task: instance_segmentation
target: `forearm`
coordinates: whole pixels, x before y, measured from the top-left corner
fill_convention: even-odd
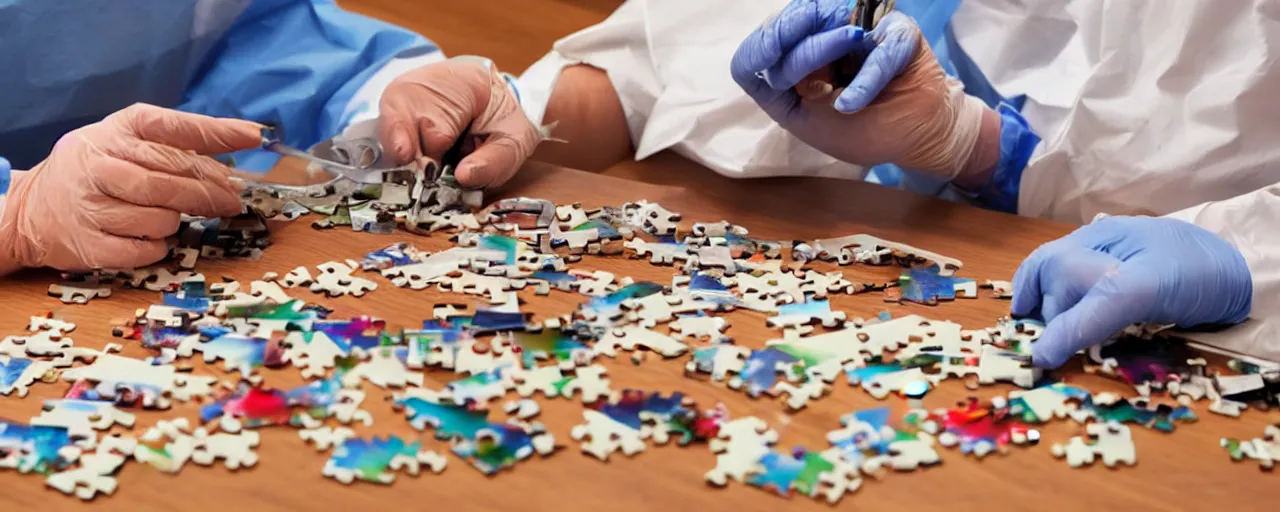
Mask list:
[[[634,153],[622,104],[606,72],[592,66],[580,64],[566,67],[556,81],[542,121],[543,126],[550,127],[550,139],[541,143],[533,156],[533,160],[591,171],[603,170],[627,158]]]
[[[955,179],[954,184],[962,188],[971,190],[978,189],[989,183],[999,162],[1000,156],[1000,116],[993,110],[988,109],[984,113],[977,144],[965,167]]]

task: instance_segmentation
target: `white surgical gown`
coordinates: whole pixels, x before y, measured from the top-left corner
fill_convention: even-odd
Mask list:
[[[349,123],[376,115],[379,95],[389,81],[404,71],[442,58],[438,48],[415,33],[343,10],[329,0],[0,0],[0,151],[18,169],[29,168],[45,158],[59,136],[139,101],[208,115],[241,118],[280,125],[287,144],[304,148],[337,134]],[[275,163],[275,157],[262,151],[235,155],[243,168],[263,171]]]
[[[1154,213],[1188,220],[1223,236],[1242,251],[1255,278],[1253,314],[1245,324],[1212,334],[1190,336],[1241,353],[1280,361],[1280,232],[1267,225],[1280,217],[1280,71],[1280,0],[1221,0],[1212,2],[1152,0],[964,0],[951,21],[950,53],[966,55],[1002,97],[1027,96],[1023,112],[1042,141],[1021,179],[1018,211],[1022,214],[1082,224],[1101,212],[1113,214]],[[726,175],[736,176],[813,175],[860,178],[864,171],[820,154],[781,131],[731,80],[727,64],[740,41],[759,23],[786,4],[786,0],[733,1],[729,0],[628,0],[609,20],[558,41],[550,54],[530,68],[520,80],[531,117],[539,120],[559,69],[581,62],[606,70],[622,100],[639,159],[669,148]]]

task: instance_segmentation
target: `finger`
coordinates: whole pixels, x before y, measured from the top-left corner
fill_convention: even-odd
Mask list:
[[[815,72],[819,72],[843,57],[859,50],[863,47],[863,33],[861,28],[852,26],[845,26],[805,38],[791,51],[784,56],[780,63],[774,65],[766,73],[767,82],[775,89],[789,89],[795,87]]]
[[[262,142],[261,125],[245,120],[212,117],[173,110],[140,103],[126,108],[108,117],[108,120],[139,139],[207,155],[215,155],[260,147]]]
[[[232,192],[238,191],[231,180],[232,169],[210,157],[191,153],[154,142],[141,141],[131,145],[116,147],[109,147],[103,150],[113,157],[133,163],[149,170],[181,177],[187,177],[216,185]]]
[[[920,40],[919,32],[914,23],[900,13],[894,12],[887,16],[870,35],[875,42],[874,48],[848,87],[840,94],[834,105],[837,110],[844,113],[856,113],[873,102],[890,82],[902,72],[916,55],[919,48]],[[903,17],[897,20],[892,17]]]
[[[382,96],[380,116],[386,119],[380,122],[379,131],[380,140],[389,141],[394,156],[403,164],[422,154],[438,161],[459,136],[469,121],[482,114],[483,108],[473,94],[459,90],[444,91],[436,90],[432,84],[413,81],[403,81],[392,84]],[[430,98],[430,101],[421,101],[423,97]]]
[[[88,219],[104,233],[120,237],[153,240],[163,240],[177,232],[180,224],[180,214],[169,209],[133,205],[116,199],[104,198],[95,205],[87,208]]]
[[[84,268],[62,270],[130,269],[143,267],[156,263],[168,256],[168,244],[163,240],[145,240],[120,237],[102,233],[95,233],[76,238],[73,249],[84,264]]]
[[[1049,322],[1078,303],[1097,283],[1104,275],[1114,272],[1122,264],[1121,260],[1109,254],[1082,247],[1070,250],[1054,252],[1045,262],[1040,273],[1041,282],[1040,287],[1044,292],[1040,308],[1042,320]]]
[[[224,217],[238,215],[244,207],[238,193],[211,182],[149,170],[131,162],[115,159],[104,159],[102,163],[94,168],[90,174],[91,184],[104,195],[138,206],[162,208],[176,212],[205,217]]]
[[[1113,272],[1103,276],[1078,303],[1047,324],[1042,336],[1032,344],[1033,363],[1044,368],[1055,368],[1061,366],[1073,355],[1081,350],[1104,341],[1133,323],[1144,321],[1148,318],[1158,292],[1158,277],[1151,268],[1140,263],[1126,262]]]
[[[515,174],[526,159],[529,153],[514,137],[502,135],[488,139],[473,152],[466,156],[459,164],[455,175],[461,185],[468,188],[487,188],[500,186]]]
[[[1015,273],[1013,281],[1013,296],[1011,302],[1011,313],[1017,317],[1030,317],[1035,315],[1040,307],[1043,296],[1040,286],[1041,280],[1040,276],[1044,262],[1056,251],[1061,249],[1061,245],[1056,242],[1051,242],[1042,245],[1030,254],[1019,266]]]
[[[750,95],[764,94],[772,89],[774,97],[781,91],[769,87],[765,79],[759,75],[781,62],[783,56],[797,45],[806,37],[815,32],[819,22],[816,5],[811,2],[793,2],[776,15],[765,22],[743,40],[731,61],[731,74],[736,82]]]

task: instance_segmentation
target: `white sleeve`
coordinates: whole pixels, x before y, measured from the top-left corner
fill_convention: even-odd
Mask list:
[[[586,64],[606,71],[620,99],[639,160],[669,148],[728,177],[750,177],[792,175],[861,178],[866,170],[832,158],[800,142],[770,119],[735,83],[729,73],[730,61],[740,42],[759,24],[783,7],[787,0],[756,0],[748,3],[731,0],[628,0],[605,21],[557,41],[549,54],[529,68],[519,79],[522,102],[530,119],[540,125],[560,71],[569,65]]]
[[[1222,201],[1204,203],[1166,216],[1190,222],[1217,234],[1240,250],[1248,265],[1253,279],[1253,300],[1250,318],[1242,324],[1215,333],[1191,333],[1188,338],[1233,351],[1273,361],[1280,361],[1280,233],[1272,223],[1280,221],[1280,184]]]

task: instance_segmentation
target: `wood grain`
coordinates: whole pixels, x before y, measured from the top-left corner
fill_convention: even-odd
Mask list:
[[[117,495],[94,503],[95,509],[136,511],[451,510],[599,510],[616,511],[827,510],[831,507],[804,499],[787,500],[738,484],[722,491],[706,487],[700,478],[715,462],[706,448],[653,448],[630,459],[618,457],[606,464],[579,454],[566,432],[581,419],[579,403],[545,399],[543,419],[568,448],[549,459],[528,461],[497,477],[487,478],[452,455],[444,475],[402,476],[389,488],[368,484],[344,486],[319,475],[326,457],[303,444],[291,428],[264,429],[259,466],[233,474],[220,467],[190,466],[176,478],[133,464],[123,470]],[[632,181],[532,165],[504,192],[596,206],[640,199],[654,200],[683,213],[687,221],[731,219],[765,238],[802,239],[866,232],[919,245],[966,261],[963,276],[1009,279],[1020,260],[1037,245],[1070,231],[1069,226],[994,214],[862,184],[815,179],[732,181],[667,153],[642,162],[627,162],[604,173]],[[1274,510],[1274,475],[1260,473],[1252,463],[1232,463],[1218,444],[1219,437],[1254,437],[1278,414],[1250,411],[1238,421],[1213,415],[1196,406],[1202,420],[1170,435],[1134,429],[1140,463],[1136,468],[1073,470],[1051,456],[1046,445],[980,460],[944,450],[942,466],[868,482],[838,507],[847,510],[1203,510],[1224,504],[1239,510]],[[557,38],[602,20],[622,2],[615,0],[490,0],[483,2],[413,2],[393,0],[340,0],[345,7],[409,27],[430,37],[449,53],[492,57],[502,69],[517,73],[543,55]],[[275,225],[275,244],[260,261],[202,262],[200,268],[211,280],[226,275],[245,282],[265,273],[352,257],[403,239],[430,250],[448,247],[446,237],[378,236],[339,231],[316,232],[305,222]],[[110,341],[110,321],[159,300],[158,294],[128,290],[87,306],[66,307],[44,294],[53,274],[31,271],[0,282],[0,334],[19,334],[29,315],[53,309],[81,325],[73,337],[80,346],[101,346]],[[682,362],[651,360],[639,368],[626,361],[608,362],[614,386],[685,392],[706,406],[724,400],[735,415],[756,414],[775,423],[785,406],[682,377]],[[371,314],[387,318],[394,327],[412,326],[430,315],[433,302],[459,300],[459,295],[399,290],[379,278],[380,288],[362,299],[325,300],[302,290],[294,295],[334,307],[337,315]],[[838,427],[840,414],[889,403],[900,412],[904,405],[894,398],[881,403],[840,382],[832,394],[795,416],[778,446],[825,447],[824,433]],[[0,471],[0,510],[78,510],[84,505],[44,488],[39,478]],[[892,309],[961,322],[967,328],[982,328],[1007,311],[1007,302],[979,299],[927,307],[905,306]],[[381,398],[388,393],[371,387],[365,406],[377,419],[363,434],[396,434],[423,438],[431,448],[444,452],[447,446],[413,430]],[[67,384],[37,385],[28,399],[0,398],[0,418],[25,419],[38,413],[41,399],[61,396]],[[670,280],[671,270],[621,258],[589,259],[582,265],[655,281]],[[774,336],[759,314],[733,313],[729,333],[742,343],[757,347]],[[557,292],[544,299],[521,293],[537,315],[563,315],[584,299]],[[853,316],[870,316],[887,307],[878,296],[836,297],[835,306]],[[928,407],[946,407],[970,394],[959,382],[948,382],[927,397]],[[1070,371],[1071,379],[1096,391],[1125,391],[1123,385]],[[1045,444],[1080,433],[1074,424],[1058,423],[1045,430]],[[138,432],[163,417],[195,414],[191,406],[163,413],[142,413]],[[887,269],[845,268],[848,278],[884,279],[894,273]],[[300,382],[295,371],[267,372],[268,384],[283,388]],[[431,372],[428,384],[437,388],[453,376]],[[1009,387],[984,388],[983,395],[1008,392]],[[200,368],[199,372],[225,376],[219,368]],[[145,355],[136,345],[125,353]]]
[[[581,420],[581,404],[564,399],[544,400],[543,420],[568,448],[547,459],[525,461],[513,470],[489,479],[450,454],[449,468],[441,475],[401,476],[388,488],[367,484],[344,486],[319,475],[326,457],[303,444],[289,427],[264,429],[259,467],[233,474],[224,469],[190,466],[176,478],[133,464],[123,470],[117,495],[94,505],[108,510],[226,510],[232,507],[266,511],[426,507],[453,510],[750,510],[785,506],[795,510],[824,510],[826,505],[797,497],[789,501],[740,484],[721,490],[707,487],[700,478],[715,462],[705,447],[664,447],[605,463],[580,455],[566,432]],[[1232,463],[1218,444],[1219,437],[1255,437],[1276,414],[1251,411],[1237,421],[1216,416],[1197,406],[1202,419],[1170,435],[1134,428],[1140,463],[1132,469],[1070,469],[1043,445],[980,461],[947,450],[942,466],[868,482],[840,508],[932,510],[1050,508],[1054,510],[1185,510],[1226,503],[1248,510],[1263,510],[1273,493],[1273,479],[1250,463]],[[964,276],[1008,279],[1022,256],[1039,244],[1069,231],[1069,226],[981,211],[859,183],[827,181],[713,181],[711,189],[652,185],[563,169],[531,166],[504,193],[598,206],[639,199],[654,200],[684,214],[686,221],[732,219],[764,238],[801,239],[866,232],[919,245],[966,261]],[[276,242],[260,261],[201,262],[200,270],[213,280],[225,275],[243,282],[300,265],[354,257],[396,241],[405,240],[434,251],[448,246],[447,237],[377,236],[342,230],[314,231],[306,221],[274,224]],[[0,333],[19,333],[28,315],[51,309],[77,323],[76,344],[99,347],[110,340],[110,321],[159,299],[158,294],[130,290],[87,306],[64,306],[43,293],[52,275],[33,271],[0,283]],[[758,415],[778,425],[785,406],[773,400],[753,400],[715,384],[684,378],[681,362],[652,359],[637,368],[625,358],[606,362],[615,387],[685,392],[707,406],[723,400],[735,415]],[[433,302],[476,301],[460,295],[399,290],[378,277],[380,288],[361,299],[324,300],[303,290],[292,294],[333,307],[340,316],[368,314],[386,318],[393,328],[411,327],[430,315]],[[901,400],[877,401],[840,381],[832,394],[794,416],[779,446],[825,447],[824,434],[838,427],[841,414],[886,403],[902,411]],[[34,506],[46,510],[70,510],[81,505],[44,488],[38,478],[0,472],[0,511]],[[967,328],[982,328],[1007,311],[1007,302],[984,298],[931,306],[892,306],[891,311],[959,321]],[[365,386],[376,424],[360,433],[412,435],[440,452],[448,448],[428,434],[416,433],[382,401],[387,391]],[[580,266],[603,269],[640,280],[668,282],[674,270],[623,257],[586,259]],[[25,419],[37,413],[42,399],[64,394],[67,384],[37,385],[28,399],[0,398],[0,417]],[[735,312],[728,333],[754,348],[775,336],[759,314]],[[576,294],[556,292],[544,299],[520,292],[538,318],[567,313],[584,300]],[[853,316],[871,316],[888,307],[877,294],[834,298],[834,306]],[[925,399],[929,407],[947,407],[970,394],[959,382],[948,381]],[[1126,391],[1124,385],[1070,371],[1071,379],[1094,390]],[[842,270],[853,279],[882,280],[894,274],[890,268],[848,267]],[[1080,432],[1076,424],[1063,422],[1045,428],[1045,443],[1060,442]],[[301,382],[294,371],[266,372],[268,385],[285,388]],[[179,407],[167,413],[142,413],[139,428],[174,414],[193,415],[193,407]],[[432,371],[427,385],[439,388],[454,375]],[[983,396],[1008,392],[1009,387],[983,388]],[[226,376],[219,368],[199,368],[200,372]],[[144,351],[133,345],[125,353],[142,357]]]

